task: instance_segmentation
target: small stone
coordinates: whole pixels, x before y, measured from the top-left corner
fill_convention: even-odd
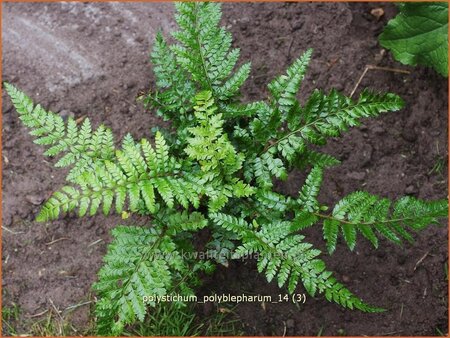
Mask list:
[[[286,322],[286,327],[290,329],[295,327],[295,321],[292,319],[288,319]]]
[[[345,275],[343,275],[342,278],[343,282],[347,283],[351,281],[349,280],[351,280],[349,276]]]
[[[339,92],[343,91],[344,89],[344,84],[342,83],[336,83],[333,87]]]
[[[376,134],[381,135],[379,134],[384,134],[386,131],[383,127],[379,126],[376,126],[372,128],[372,131]]]
[[[371,161],[373,152],[373,149],[371,145],[370,144],[366,144],[363,146],[362,153],[362,157],[360,163],[362,167],[364,167],[368,165]]]
[[[240,18],[240,22],[243,23],[250,23],[251,21],[249,17],[248,16],[244,16]]]
[[[367,126],[363,124],[364,125],[362,125],[358,128],[362,131],[367,131],[368,129],[368,127]]]
[[[430,130],[430,135],[433,136],[439,136],[441,132],[438,130],[432,130],[431,132]]]
[[[416,194],[418,192],[416,187],[413,185],[409,185],[409,187],[408,185],[404,191],[405,194],[409,195]]]
[[[384,57],[386,53],[386,50],[385,49],[381,49],[380,52],[375,55],[374,60],[375,58],[375,63],[379,63]]]
[[[294,32],[301,29],[303,26],[304,25],[304,21],[300,20],[298,20],[292,27],[292,32]]]
[[[26,195],[25,199],[30,203],[34,205],[41,205],[44,200],[45,199],[41,196],[30,194],[28,195]]]
[[[365,179],[366,175],[366,173],[364,172],[351,172],[347,174],[347,178],[348,177],[351,179],[360,181]]]
[[[135,87],[136,86],[136,82],[132,81],[130,82],[125,83],[123,87],[125,88],[123,89],[130,89]]]
[[[100,236],[105,234],[105,229],[104,229],[100,227],[98,227],[97,229],[96,227],[95,234],[98,236]]]

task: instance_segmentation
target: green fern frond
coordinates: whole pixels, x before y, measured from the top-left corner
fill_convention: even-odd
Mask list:
[[[172,34],[180,43],[171,47],[176,56],[178,64],[192,75],[193,80],[201,84],[203,89],[210,90],[218,101],[228,99],[236,95],[240,87],[248,76],[250,65],[246,63],[238,69],[234,75],[230,76],[239,57],[239,49],[231,49],[232,38],[230,33],[218,26],[221,16],[220,4],[203,2],[183,2],[175,4],[178,12],[176,19],[181,30]]]
[[[307,177],[305,183],[302,188],[299,195],[299,202],[302,208],[303,208],[310,212],[318,211],[319,205],[317,198],[322,182],[323,175],[323,171],[322,167],[314,166],[311,171]]]
[[[210,213],[209,218],[217,225],[221,227],[238,235],[238,239],[241,239],[245,237],[249,234],[249,230],[254,228],[250,225],[243,219],[232,216],[228,214],[218,213]]]
[[[338,136],[350,127],[358,126],[362,118],[373,117],[388,111],[395,111],[403,107],[403,100],[395,94],[375,94],[364,90],[356,103],[333,89],[328,96],[317,90],[310,96],[304,108],[292,103],[291,107],[295,107],[295,119],[290,119],[287,125],[283,127],[283,112],[276,108],[268,106],[261,106],[255,118],[251,121],[247,130],[241,130],[239,135],[247,140],[248,147],[247,151],[251,153],[258,152],[254,157],[248,157],[246,161],[246,167],[258,166],[251,170],[247,170],[246,178],[249,182],[255,179],[260,184],[267,187],[271,186],[269,177],[274,176],[280,178],[288,168],[288,164],[301,166],[308,162],[313,165],[331,166],[339,163],[335,158],[308,149],[308,144],[322,145],[326,143],[327,138]],[[309,58],[308,53],[306,57],[300,58],[298,74],[303,74],[304,65]],[[264,164],[266,160],[270,161],[269,165],[276,165],[278,176],[266,169]],[[285,82],[278,80],[278,85],[272,84],[273,91],[282,89],[281,84],[286,84],[287,78],[282,78]],[[261,148],[253,146],[255,142],[265,145]],[[303,75],[298,75],[298,79],[294,82],[299,84]]]
[[[256,202],[261,204],[264,208],[270,209],[270,211],[277,211],[283,213],[287,211],[289,207],[292,203],[292,199],[281,194],[268,190],[262,189],[257,191],[256,196]]]
[[[355,248],[358,231],[371,242],[374,247],[378,247],[378,241],[377,234],[390,240],[398,244],[402,243],[402,238],[412,243],[413,239],[410,230],[418,231],[423,229],[430,224],[438,224],[439,220],[448,216],[448,200],[426,201],[416,199],[412,197],[404,197],[398,200],[393,204],[387,199],[378,197],[365,192],[356,192],[347,196],[337,203],[333,210],[332,215],[318,215],[324,218],[323,229],[324,237],[327,243],[327,248],[330,254],[335,251],[338,235],[341,230],[344,240],[352,251]]]
[[[292,221],[291,231],[295,232],[296,231],[300,231],[314,225],[318,222],[319,219],[315,214],[304,209],[294,210],[295,215]]]
[[[211,239],[206,245],[207,253],[207,257],[214,260],[218,263],[228,268],[229,262],[236,247],[235,241],[239,238],[232,232],[212,224],[211,227],[212,232]]]
[[[321,152],[306,148],[301,154],[298,154],[296,158],[291,162],[294,166],[300,169],[305,169],[306,166],[319,166],[325,168],[335,166],[341,163],[339,160],[332,156]]]
[[[271,223],[258,225],[259,224],[250,225],[245,220],[221,213],[210,214],[211,219],[218,225],[237,234],[242,243],[235,251],[234,258],[258,254],[258,272],[264,272],[268,282],[276,277],[279,287],[286,285],[290,293],[294,292],[300,279],[309,294],[313,296],[317,293],[324,293],[326,298],[350,309],[356,308],[366,312],[378,312],[383,310],[366,304],[333,278],[331,272],[326,271],[325,263],[317,258],[320,254],[319,250],[313,248],[312,244],[304,242],[304,235],[291,235],[291,223],[286,221],[276,221]]]
[[[181,212],[173,211],[167,215],[164,215],[166,220],[168,231],[168,235],[174,235],[181,232],[186,231],[196,231],[204,228],[208,225],[208,221],[201,212],[189,212],[185,210]]]
[[[170,119],[177,125],[185,123],[185,119],[188,119],[188,114],[192,109],[194,103],[192,99],[195,94],[195,85],[180,68],[177,63],[176,57],[170,49],[160,32],[158,32],[153,46],[153,50],[151,54],[151,60],[154,66],[153,69],[156,79],[156,84],[159,90],[151,92],[144,100],[146,104],[156,108],[156,111],[159,116],[163,116],[166,120]]]
[[[155,306],[155,302],[143,302],[147,297],[165,296],[173,289],[176,273],[186,269],[181,255],[177,252],[176,247],[170,238],[155,228],[147,228],[132,226],[118,226],[112,230],[113,240],[104,259],[105,264],[98,273],[99,280],[92,286],[100,298],[96,305],[95,311],[98,333],[102,335],[119,335],[123,330],[125,325],[144,320],[148,306]]]
[[[65,167],[72,166],[71,170],[68,175],[68,179],[71,180],[82,171],[84,167],[92,164],[94,160],[111,160],[114,155],[114,142],[111,130],[101,125],[97,130],[93,132],[91,126],[89,119],[85,119],[80,128],[76,124],[75,119],[69,118],[66,124],[60,115],[44,110],[40,105],[35,105],[29,97],[10,84],[5,83],[5,88],[12,101],[15,108],[25,126],[31,129],[30,134],[38,138],[33,142],[50,147],[43,153],[47,156],[55,156],[64,154],[55,164],[56,167]]]
[[[234,98],[238,94],[240,89],[249,76],[251,67],[250,63],[245,63],[217,90],[218,94],[218,99],[223,101]]]
[[[312,49],[309,49],[300,57],[287,69],[286,74],[278,77],[269,84],[268,88],[281,112],[285,114],[290,112],[298,103],[296,97],[302,81],[306,73],[307,67],[310,61],[312,53]]]
[[[360,96],[357,103],[333,90],[332,90],[328,96],[316,90],[311,96],[302,111],[303,117],[301,123],[296,126],[290,126],[293,128],[281,137],[270,144],[265,151],[273,147],[288,160],[292,159],[289,154],[302,152],[306,144],[311,143],[321,145],[325,143],[327,138],[339,136],[341,132],[346,131],[349,127],[358,126],[361,118],[374,117],[382,113],[389,111],[396,111],[403,107],[403,102],[397,95],[391,94],[375,94],[368,91],[363,91]]]
[[[105,214],[109,213],[114,199],[116,210],[119,214],[124,210],[127,197],[129,210],[136,212],[143,208],[153,214],[156,205],[157,193],[168,208],[173,208],[176,201],[186,208],[191,204],[197,209],[200,203],[200,195],[203,189],[203,184],[199,178],[191,174],[182,171],[181,164],[168,154],[168,147],[161,134],[157,133],[155,138],[156,148],[154,149],[147,140],[143,139],[140,143],[135,143],[131,136],[125,137],[121,150],[117,150],[114,159],[94,163],[90,166],[84,168],[84,172],[73,180],[75,186],[66,186],[56,193],[45,203],[37,217],[37,221],[46,221],[58,218],[61,213],[66,213],[78,209],[79,216],[83,216],[89,211],[90,216],[96,214],[100,206]]]
[[[193,121],[192,117],[195,91],[199,90],[207,90],[211,92],[216,103],[224,113],[224,117],[228,119],[230,115],[239,116],[254,114],[252,104],[247,107],[236,104],[235,99],[239,94],[240,88],[249,76],[250,68],[250,63],[245,63],[235,70],[240,52],[238,48],[231,48],[232,35],[219,25],[221,15],[220,4],[203,2],[182,2],[176,4],[177,13],[176,20],[180,30],[172,34],[178,42],[169,46],[165,41],[161,34],[157,34],[152,53],[152,60],[155,65],[154,70],[159,91],[153,91],[144,98],[144,102],[156,109],[158,114],[172,120],[173,125],[182,129],[191,126]],[[179,135],[180,142],[184,141],[183,136]]]
[[[277,179],[285,180],[288,176],[286,168],[284,164],[281,159],[273,157],[273,152],[266,152],[260,157],[256,157],[251,161],[247,161],[249,164],[245,166],[245,175],[248,181],[251,181],[255,177],[256,182],[259,187],[268,189],[273,186],[272,177],[279,178]]]
[[[211,91],[202,91],[196,95],[195,99],[196,105],[194,108],[197,124],[187,129],[192,136],[187,139],[187,145],[185,152],[189,158],[198,162],[202,173],[202,178],[205,182],[209,182],[209,187],[204,190],[205,194],[210,197],[210,202],[208,206],[211,211],[218,211],[226,204],[230,197],[247,197],[254,193],[254,188],[233,176],[235,173],[242,168],[244,157],[242,153],[238,153],[229,140],[227,135],[222,128],[224,122],[222,118],[222,114],[218,113]]]
[[[245,104],[235,103],[224,104],[219,102],[219,108],[223,115],[225,120],[235,119],[245,117],[251,117],[257,114],[260,109],[266,105],[266,103],[262,101],[257,101],[249,103]]]

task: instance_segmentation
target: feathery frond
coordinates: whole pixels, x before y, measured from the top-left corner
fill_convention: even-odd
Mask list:
[[[47,156],[52,156],[63,155],[55,164],[56,167],[65,167],[72,166],[71,170],[68,175],[68,179],[71,180],[82,171],[85,166],[91,165],[94,161],[99,159],[106,160],[112,159],[114,155],[114,142],[111,130],[102,125],[93,133],[89,119],[85,119],[80,128],[78,127],[74,119],[70,117],[66,124],[63,120],[62,117],[54,113],[46,111],[39,105],[35,105],[29,97],[10,84],[5,83],[5,88],[10,97],[17,112],[24,125],[31,129],[30,134],[36,138],[35,143],[50,147],[43,153]]]
[[[326,271],[325,263],[316,257],[321,253],[310,244],[304,241],[304,236],[291,234],[291,223],[286,221],[276,221],[271,223],[259,225],[255,223],[251,225],[244,220],[228,215],[220,213],[210,214],[211,219],[217,224],[236,233],[242,241],[242,245],[237,248],[234,254],[235,258],[249,255],[258,254],[258,272],[263,272],[269,282],[276,278],[280,287],[286,285],[290,293],[294,292],[300,280],[309,294],[313,296],[317,293],[324,293],[326,298],[350,309],[356,308],[366,312],[378,312],[383,310],[366,304],[348,290],[332,276],[332,272]]]
[[[157,201],[156,193],[160,194],[158,200],[164,203],[169,208],[173,208],[176,201],[186,209],[190,204],[197,208],[200,202],[200,195],[203,189],[201,180],[192,174],[183,171],[181,163],[169,154],[169,149],[161,133],[156,133],[154,149],[146,139],[142,139],[141,143],[135,143],[130,134],[124,139],[121,151],[117,150],[113,159],[96,162],[84,168],[84,172],[73,180],[74,185],[66,186],[54,193],[52,197],[46,202],[37,217],[37,221],[46,221],[58,218],[61,213],[66,213],[78,209],[79,216],[84,216],[89,210],[89,215],[95,215],[102,204],[103,214],[109,214],[114,200],[116,212],[120,213],[124,210],[127,197],[129,210],[135,212],[143,208],[153,214]]]
[[[183,259],[172,240],[161,231],[154,228],[147,228],[132,226],[118,226],[112,230],[113,241],[108,247],[108,251],[104,259],[105,264],[98,273],[99,279],[93,287],[100,298],[96,305],[97,332],[102,335],[119,335],[123,330],[125,325],[133,323],[138,320],[144,321],[148,306],[156,306],[156,301],[145,302],[144,300],[149,297],[165,296],[171,291],[180,272],[187,270]]]
[[[207,91],[202,91],[196,95],[195,116],[197,120],[197,125],[187,129],[192,136],[187,140],[188,144],[185,151],[189,158],[198,162],[202,173],[202,179],[210,184],[204,193],[211,198],[208,206],[211,211],[217,211],[221,209],[231,197],[246,197],[252,195],[254,190],[250,185],[235,177],[235,173],[242,168],[244,157],[243,153],[238,153],[230,142],[222,127],[224,122],[222,118],[222,114],[218,113],[211,92]]]
[[[395,243],[400,244],[403,238],[411,243],[413,239],[410,231],[418,231],[423,229],[430,224],[438,224],[439,219],[448,217],[448,203],[446,200],[428,201],[419,200],[409,196],[401,198],[394,203],[387,199],[378,197],[365,192],[358,191],[346,196],[334,208],[332,214],[325,219],[323,225],[324,237],[327,243],[327,248],[330,254],[335,250],[338,236],[341,230],[344,240],[352,251],[356,245],[357,233],[361,233],[364,237],[370,241],[374,247],[378,247],[378,241],[377,234]]]

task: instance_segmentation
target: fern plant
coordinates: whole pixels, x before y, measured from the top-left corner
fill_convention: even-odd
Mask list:
[[[176,4],[179,31],[173,33],[175,43],[169,44],[161,34],[157,35],[151,57],[156,78],[156,88],[141,98],[145,105],[172,123],[170,129],[157,129],[153,139],[135,140],[128,134],[117,147],[110,129],[102,125],[93,130],[87,118],[80,127],[72,118],[66,122],[58,115],[43,109],[11,84],[4,85],[22,121],[36,138],[35,143],[46,146],[45,156],[59,157],[55,167],[69,167],[67,182],[48,199],[37,216],[37,221],[47,222],[77,211],[79,216],[128,212],[149,216],[147,226],[120,225],[111,231],[113,238],[93,288],[98,296],[95,313],[99,335],[120,334],[128,324],[144,320],[149,309],[157,305],[156,298],[173,294],[192,296],[201,271],[211,272],[216,264],[225,264],[230,259],[256,254],[258,271],[291,293],[303,287],[312,296],[323,294],[326,299],[347,308],[370,312],[384,311],[380,307],[367,304],[336,279],[320,258],[321,252],[308,242],[302,232],[306,227],[321,226],[329,255],[334,252],[340,237],[353,251],[359,233],[377,248],[381,238],[400,244],[403,240],[412,241],[414,233],[448,216],[447,200],[425,201],[410,197],[403,197],[394,202],[359,190],[344,197],[331,209],[319,202],[318,195],[326,168],[340,164],[338,159],[317,150],[328,138],[337,136],[360,123],[361,119],[399,110],[405,103],[395,94],[378,94],[365,89],[356,101],[334,90],[328,93],[315,89],[303,105],[296,99],[312,54],[309,49],[289,66],[286,72],[269,83],[269,99],[243,104],[239,99],[240,89],[251,71],[249,62],[237,67],[240,50],[231,48],[232,35],[219,25],[221,10],[218,3],[185,2]],[[296,198],[273,191],[275,182],[287,179],[295,167],[309,173]],[[207,260],[184,255],[195,252],[195,233],[209,227],[210,239],[205,248],[210,255]]]

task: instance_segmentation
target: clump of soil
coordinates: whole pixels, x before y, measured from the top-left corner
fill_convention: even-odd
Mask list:
[[[244,88],[243,101],[267,96],[266,84],[306,49],[314,48],[313,58],[300,95],[302,102],[314,88],[336,89],[349,94],[367,64],[411,70],[409,75],[382,71],[369,71],[360,86],[399,94],[406,102],[406,109],[365,122],[338,139],[330,140],[324,149],[344,162],[341,166],[327,170],[320,200],[330,206],[349,192],[361,189],[393,199],[405,194],[428,199],[447,197],[447,81],[428,68],[404,68],[378,45],[377,37],[388,20],[395,15],[395,6],[382,3],[288,3],[236,3],[223,5],[223,23],[232,31],[236,46],[241,47],[241,59],[253,62],[251,76]],[[149,87],[154,81],[148,55],[156,31],[161,28],[166,35],[174,28],[173,9],[170,4],[138,3],[64,3],[46,4],[4,3],[3,8],[3,80],[13,83],[50,110],[79,118],[88,115],[94,126],[104,123],[112,128],[119,141],[128,131],[136,138],[149,135],[150,127],[164,123],[134,101],[139,90]],[[44,199],[64,183],[65,172],[52,168],[53,160],[44,159],[41,147],[35,146],[13,110],[9,99],[3,95],[3,248],[3,306],[13,303],[20,305],[23,327],[18,327],[19,333],[28,331],[29,316],[51,308],[51,302],[60,310],[91,299],[90,290],[110,238],[109,230],[123,221],[118,217],[67,218],[47,224],[40,224],[33,221]],[[347,287],[368,302],[386,308],[383,314],[367,314],[343,309],[320,298],[307,298],[305,305],[246,303],[239,304],[234,310],[248,335],[433,335],[447,331],[448,306],[447,283],[444,266],[447,260],[447,228],[434,226],[417,235],[415,244],[400,247],[384,241],[377,251],[362,238],[352,254],[342,242],[332,257],[324,256],[328,266]],[[228,269],[221,267],[204,285],[199,294],[218,293],[276,295],[286,293],[273,283],[269,284],[256,271],[254,261],[232,262]],[[280,182],[278,189],[295,196],[305,177],[301,172],[293,172],[288,182]],[[89,306],[82,306],[69,314],[74,326],[82,328],[89,323]],[[324,249],[320,226],[306,232],[309,241]],[[385,13],[379,20],[371,14],[371,9],[382,7]]]

